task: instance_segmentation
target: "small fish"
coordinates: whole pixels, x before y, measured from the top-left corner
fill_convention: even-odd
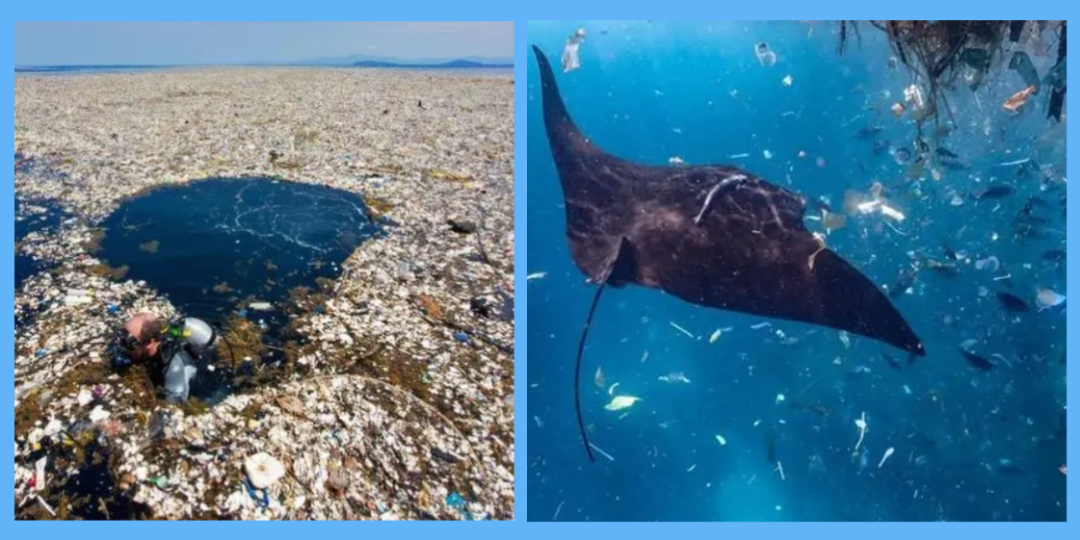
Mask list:
[[[1011,186],[1003,184],[994,184],[983,188],[978,189],[972,192],[970,196],[972,200],[991,200],[1002,199],[1012,195],[1014,191]]]
[[[899,274],[895,283],[888,295],[892,298],[896,298],[903,294],[912,287],[918,273],[913,269],[909,267],[905,267]]]
[[[896,370],[901,370],[902,368],[901,363],[888,353],[883,352],[882,355],[890,367]]]
[[[931,270],[940,275],[951,278],[956,278],[959,274],[959,268],[954,264],[948,264],[932,259],[928,259],[926,265],[927,269]]]
[[[875,125],[870,125],[862,127],[858,130],[856,134],[857,138],[863,140],[867,140],[875,137],[884,129],[883,126]]]
[[[959,157],[957,154],[948,149],[944,147],[937,147],[936,152],[939,157],[943,157],[951,159],[958,159]]]
[[[1043,260],[1054,262],[1062,262],[1066,260],[1067,256],[1065,250],[1059,249],[1053,249],[1044,252],[1042,256]]]
[[[998,300],[1007,311],[1014,312],[1026,312],[1030,310],[1030,307],[1026,301],[1012,294],[1004,292],[999,292],[997,295]]]
[[[1026,469],[1018,465],[1010,459],[1000,459],[998,464],[997,471],[1002,474],[1008,476],[1024,476],[1028,474]]]
[[[942,241],[942,250],[948,260],[958,260],[957,254],[954,249],[951,248],[946,242]]]
[[[982,371],[990,371],[996,366],[986,358],[970,352],[961,347],[960,352],[971,366]]]
[[[829,410],[823,404],[819,403],[793,402],[791,406],[794,409],[800,411],[813,413],[823,418],[829,416]]]

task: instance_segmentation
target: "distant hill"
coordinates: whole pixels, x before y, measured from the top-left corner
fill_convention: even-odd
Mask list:
[[[421,69],[480,69],[503,68],[513,68],[513,63],[501,64],[484,63],[467,60],[455,60],[438,63],[404,63],[369,60],[353,62],[352,67],[373,68],[398,68]]]
[[[513,57],[480,57],[472,56],[468,57],[418,58],[409,59],[380,56],[357,55],[338,57],[327,57],[290,62],[294,65],[325,66],[354,66],[360,63],[371,62],[386,64],[379,66],[371,65],[370,67],[416,67],[437,65],[455,62],[470,62],[480,64],[489,68],[493,67],[506,68],[512,67],[514,63]]]

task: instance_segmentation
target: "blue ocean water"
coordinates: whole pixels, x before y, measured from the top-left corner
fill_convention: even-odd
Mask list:
[[[26,239],[27,235],[34,232],[46,232],[59,226],[64,214],[60,208],[48,202],[40,202],[36,204],[27,203],[20,198],[15,198],[15,242],[20,242]],[[21,287],[24,281],[38,271],[46,266],[28,255],[16,254],[14,259],[15,265],[15,289]],[[30,212],[31,207],[41,209],[40,212]]]
[[[383,230],[370,219],[370,214],[361,197],[351,193],[319,186],[266,179],[210,179],[183,186],[158,189],[146,195],[126,201],[102,223],[106,233],[99,256],[114,267],[129,266],[128,279],[143,280],[163,293],[186,315],[216,323],[249,306],[244,301],[271,303],[275,309],[247,314],[255,320],[262,319],[269,328],[280,328],[287,320],[281,308],[294,288],[303,286],[315,291],[317,278],[336,279],[342,272],[341,265],[363,241]]]
[[[836,25],[821,23],[574,22],[529,24],[529,43],[540,47],[555,64],[557,81],[571,116],[589,140],[618,157],[649,165],[667,165],[674,156],[689,164],[731,164],[841,211],[846,190],[867,194],[876,180],[907,219],[897,224],[877,214],[848,216],[846,226],[827,235],[826,244],[880,286],[893,288],[914,259],[924,264],[908,291],[892,300],[924,342],[929,355],[909,365],[904,353],[872,340],[828,329],[693,306],[658,291],[633,287],[605,290],[593,323],[583,363],[582,404],[591,442],[604,452],[588,462],[575,422],[573,372],[578,340],[595,291],[572,263],[566,239],[565,208],[543,122],[538,67],[531,57],[528,79],[529,265],[529,394],[528,484],[529,520],[677,520],[804,521],[1065,520],[1066,477],[1057,469],[1065,463],[1065,310],[1035,310],[1035,294],[1041,287],[1067,295],[1061,250],[1065,250],[1065,127],[1045,118],[1046,96],[1037,96],[1016,116],[1001,107],[1024,83],[1011,71],[990,76],[975,95],[963,87],[948,94],[953,111],[942,143],[965,167],[939,168],[940,180],[896,161],[897,149],[913,150],[914,123],[889,111],[912,81],[904,67],[891,71],[885,39],[868,28],[839,57]],[[557,69],[566,38],[581,26],[589,33],[580,50],[581,68],[564,74]],[[990,370],[976,369],[958,352],[962,344],[994,363]],[[629,409],[614,412],[603,409],[615,394],[642,398]],[[990,183],[1009,185],[1013,193],[1002,198],[974,200]],[[1013,294],[1031,306],[1027,312],[1006,311],[997,293]],[[753,49],[765,41],[778,57],[773,66],[759,64]],[[957,266],[953,272],[927,270],[929,260]],[[864,412],[867,427],[858,453],[859,427]],[[820,221],[806,220],[808,230],[824,232]],[[1033,58],[1042,73],[1049,58]]]

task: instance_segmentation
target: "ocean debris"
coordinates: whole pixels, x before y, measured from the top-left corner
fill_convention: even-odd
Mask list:
[[[1035,303],[1039,311],[1059,306],[1066,301],[1066,296],[1062,295],[1051,289],[1041,287],[1037,290]]]
[[[672,373],[658,377],[659,382],[672,383],[679,383],[688,384],[692,381],[686,377],[683,373],[679,372],[672,372]]]
[[[266,489],[277,483],[285,474],[284,466],[275,458],[265,453],[258,453],[248,458],[245,462],[244,466],[247,477],[252,486],[256,489]]]
[[[1035,86],[1030,86],[1014,94],[1003,103],[1003,109],[1009,112],[1015,113],[1020,109],[1037,90]]]
[[[786,75],[782,80],[782,85],[785,87],[791,87],[793,84],[793,79],[791,75]]]
[[[605,407],[606,410],[613,412],[628,409],[640,400],[640,398],[632,396],[615,396]]]
[[[864,439],[864,436],[868,426],[866,419],[866,415],[865,411],[863,411],[860,418],[854,421],[856,425],[859,430],[859,438],[854,450],[855,453],[857,454],[860,447]]]
[[[726,327],[724,328],[719,328],[710,336],[709,341],[710,344],[714,344],[722,335],[722,334],[731,332],[735,329],[732,327]]]
[[[604,374],[602,370],[602,367],[598,367],[596,372],[594,376],[594,385],[602,389],[606,387]]]
[[[614,462],[616,460],[610,454],[601,449],[590,442],[590,447],[606,458],[610,461]]]
[[[848,332],[840,330],[838,334],[840,341],[844,344],[845,349],[849,349],[851,345],[850,338]]]
[[[543,279],[547,276],[547,272],[538,272],[527,275],[527,282],[537,281]]]
[[[679,331],[692,339],[693,339],[697,338],[691,333],[687,330],[674,322],[670,322],[670,325]]]
[[[716,434],[715,437],[718,443],[722,446],[726,446],[727,445],[727,441],[722,435]]]
[[[885,452],[880,461],[878,465],[879,470],[884,464],[887,459],[894,454],[894,447],[889,447]]]
[[[777,55],[773,52],[768,44],[764,42],[760,42],[755,45],[755,54],[757,59],[762,66],[769,67],[773,66],[777,60]]]
[[[568,73],[581,67],[579,57],[579,48],[582,42],[584,42],[586,35],[584,28],[579,28],[576,32],[569,36],[564,47],[561,59],[562,67],[564,73]]]

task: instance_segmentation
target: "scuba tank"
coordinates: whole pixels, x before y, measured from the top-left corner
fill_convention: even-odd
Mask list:
[[[165,391],[167,401],[182,402],[188,399],[191,381],[197,374],[199,370],[197,362],[201,357],[215,349],[219,336],[212,326],[201,320],[193,318],[182,318],[170,322],[164,333],[165,342],[162,347],[161,356],[165,363],[163,387]]]

